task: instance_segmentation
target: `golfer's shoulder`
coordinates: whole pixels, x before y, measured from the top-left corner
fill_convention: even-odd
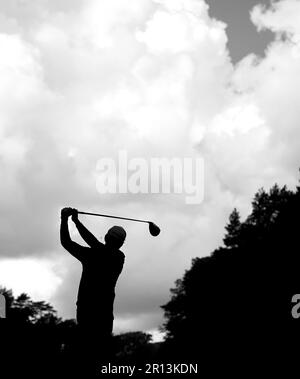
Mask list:
[[[106,248],[104,244],[99,241],[97,243],[88,248],[92,252],[91,256],[98,257],[101,252],[101,256],[104,253],[106,253]]]
[[[98,250],[106,250],[106,248],[105,244],[101,243],[103,242],[97,241],[97,243],[94,243],[96,244],[92,246],[93,249]]]
[[[124,261],[125,259],[125,254],[120,250],[118,250],[117,253],[120,260]]]

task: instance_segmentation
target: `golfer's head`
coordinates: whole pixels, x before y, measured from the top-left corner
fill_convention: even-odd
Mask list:
[[[105,236],[105,241],[106,245],[110,246],[110,247],[119,249],[123,244],[125,240],[126,236],[126,231],[120,226],[113,226],[113,227],[109,229]]]

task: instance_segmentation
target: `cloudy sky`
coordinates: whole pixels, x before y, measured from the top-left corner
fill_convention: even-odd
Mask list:
[[[123,250],[126,255],[126,265],[118,283],[115,307],[115,331],[142,330],[156,330],[163,320],[160,306],[168,301],[170,288],[190,265],[191,258],[208,254],[221,243],[225,224],[233,207],[237,207],[245,217],[249,211],[251,199],[256,190],[263,186],[267,189],[276,182],[294,188],[298,180],[300,141],[298,119],[300,104],[300,0],[283,0],[274,2],[254,0],[107,0],[0,0],[0,172],[1,178],[0,195],[0,283],[13,289],[15,293],[28,292],[33,298],[51,301],[62,317],[75,317],[75,302],[81,267],[59,244],[59,208],[69,205],[84,210],[153,220],[163,229],[159,237],[151,238],[143,224],[117,222],[128,230],[128,238]],[[129,156],[147,159],[154,157],[202,157],[205,165],[204,202],[194,205],[185,204],[185,195],[147,194],[99,194],[96,183],[98,160],[104,158],[116,158],[120,150],[126,150]],[[113,222],[105,219],[82,217],[87,226],[101,239]],[[81,241],[73,229],[74,240]]]

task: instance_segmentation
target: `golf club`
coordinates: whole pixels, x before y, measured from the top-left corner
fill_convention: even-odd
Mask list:
[[[124,217],[115,216],[103,214],[93,213],[88,212],[78,211],[78,214],[90,215],[103,217],[119,219],[127,220],[132,221],[140,222],[149,224],[149,231],[152,236],[158,236],[160,233],[160,229],[157,225],[150,221],[138,219],[136,219]]]

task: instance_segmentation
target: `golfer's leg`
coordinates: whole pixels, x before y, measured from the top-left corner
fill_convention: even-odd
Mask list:
[[[94,334],[95,338],[94,340],[96,357],[102,362],[106,361],[107,362],[111,360],[112,358],[112,337],[113,319],[108,319],[104,320],[103,317],[95,326],[95,332]]]

